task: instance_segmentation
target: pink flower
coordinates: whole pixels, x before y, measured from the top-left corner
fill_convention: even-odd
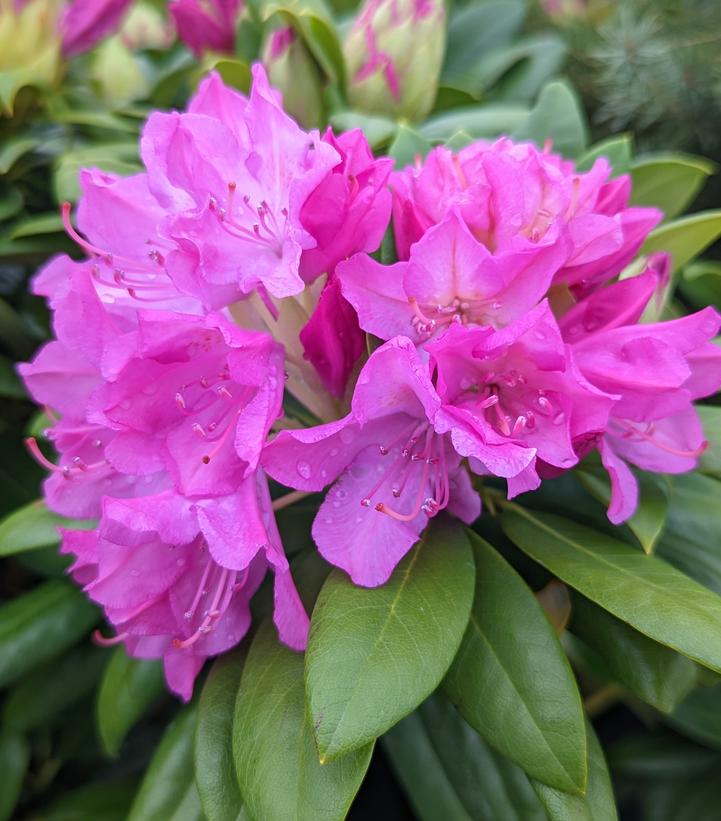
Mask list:
[[[301,256],[300,273],[308,283],[322,273],[332,273],[337,263],[359,251],[374,252],[379,248],[390,219],[391,195],[387,185],[393,162],[389,158],[375,159],[363,133],[356,129],[336,137],[329,127],[322,140],[332,146],[340,157],[340,161],[307,198],[300,213],[302,223],[317,242],[316,247],[305,250]]]
[[[418,539],[429,518],[445,508],[470,524],[480,514],[480,501],[448,437],[438,435],[433,422],[442,402],[431,382],[429,372],[409,338],[396,337],[375,351],[360,373],[350,412],[346,418],[310,429],[282,431],[264,450],[262,464],[270,475],[287,486],[315,492],[335,481],[316,515],[312,531],[318,549],[327,560],[347,571],[356,584],[373,587],[384,583],[400,560]]]
[[[130,5],[131,0],[73,0],[65,8],[59,23],[59,27],[62,39],[62,49],[64,56],[71,57],[90,49],[105,37],[113,33],[118,28],[123,16]]]
[[[184,287],[196,282],[201,289],[235,289],[237,299],[259,287],[280,298],[302,292],[304,284],[298,272],[302,251],[316,246],[316,242],[302,224],[300,214],[309,195],[338,162],[338,153],[315,132],[305,133],[282,110],[277,94],[269,87],[263,67],[253,66],[254,83],[249,100],[225,87],[215,73],[205,80],[186,114],[153,114],[147,123],[142,140],[142,154],[149,173],[150,188],[163,206],[176,215],[168,219],[164,228],[178,246],[166,259],[170,276]],[[225,291],[221,299],[210,303],[211,308],[229,302]]]
[[[314,367],[327,390],[335,397],[343,398],[348,380],[364,350],[364,335],[359,326],[357,316],[353,308],[342,295],[339,281],[335,275],[331,275],[320,296],[317,307],[307,323],[300,332],[299,337],[304,349],[304,354]]]
[[[455,154],[442,146],[433,150],[420,167],[409,167],[392,175],[394,226],[398,255],[407,260],[412,245],[433,225],[441,221],[451,208],[457,208],[474,236],[491,250],[521,250],[568,240],[566,260],[553,281],[584,289],[613,277],[633,258],[645,237],[661,218],[661,212],[650,208],[629,208],[630,182],[628,176],[609,180],[610,167],[605,159],[599,158],[588,173],[576,173],[573,163],[524,143],[514,143],[505,137],[491,144],[479,140]]]
[[[275,621],[281,640],[296,650],[305,648],[309,620],[298,597],[275,525],[265,476],[256,472],[231,496],[199,501],[185,499],[170,492],[128,501],[106,498],[99,530],[87,532],[65,531],[62,552],[77,555],[71,572],[92,600],[100,604],[119,635],[100,643],[124,642],[129,653],[137,658],[163,658],[168,687],[187,701],[191,698],[194,680],[206,658],[226,651],[241,641],[250,626],[249,602],[270,567],[275,573]]]
[[[427,348],[437,369],[437,389],[443,404],[435,419],[435,429],[441,433],[450,433],[454,448],[462,456],[469,457],[471,469],[480,474],[490,474],[507,478],[509,497],[539,487],[540,479],[536,469],[541,463],[567,469],[579,462],[573,442],[580,438],[600,435],[605,430],[615,397],[596,388],[582,375],[570,350],[562,341],[560,331],[547,303],[543,303],[504,329],[454,327]]]
[[[230,53],[234,51],[236,23],[244,6],[243,0],[179,0],[173,0],[168,7],[173,18],[179,37],[193,52],[197,57],[201,57],[206,50]]]
[[[650,324],[637,324],[638,319],[664,276],[652,266],[642,275],[615,283],[579,302],[561,321],[565,336],[571,342],[575,358],[585,377],[597,387],[619,397],[613,409],[605,435],[598,443],[599,452],[611,479],[612,491],[609,518],[617,524],[629,518],[636,509],[638,498],[637,482],[626,461],[651,472],[678,473],[693,470],[707,443],[692,401],[714,394],[721,385],[721,349],[710,342],[721,326],[721,316],[711,307],[680,319]]]
[[[493,253],[472,235],[455,207],[437,225],[431,226],[409,250],[409,260],[385,267],[363,253],[337,266],[344,295],[357,311],[361,327],[384,340],[396,335],[407,335],[420,344],[455,324],[487,325],[501,327],[524,315],[544,297],[554,276],[566,257],[566,244],[561,240],[548,245],[531,246]]]

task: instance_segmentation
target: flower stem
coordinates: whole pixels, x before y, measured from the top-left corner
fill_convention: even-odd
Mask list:
[[[286,494],[283,496],[276,499],[272,502],[272,508],[276,512],[299,501],[307,496],[311,495],[309,492],[296,490]]]

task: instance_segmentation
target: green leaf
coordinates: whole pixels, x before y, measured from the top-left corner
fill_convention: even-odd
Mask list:
[[[717,770],[721,762],[721,757],[718,752],[698,745],[666,730],[659,728],[651,733],[643,733],[625,734],[606,749],[610,767],[614,774],[633,779],[677,779],[711,770]]]
[[[585,726],[581,700],[572,671],[554,630],[534,594],[519,575],[491,545],[476,535],[471,535],[477,572],[475,598],[469,624],[460,649],[444,681],[444,688],[463,716],[495,749],[515,762],[536,779],[568,792],[583,793],[587,775]]]
[[[61,216],[54,212],[47,214],[37,214],[27,218],[16,224],[9,233],[9,238],[13,240],[23,238],[56,233],[63,232],[64,229]]]
[[[711,406],[701,406],[696,408],[699,414],[708,446],[700,459],[699,467],[702,472],[721,478],[721,407]]]
[[[17,160],[40,145],[41,140],[37,137],[19,135],[5,140],[3,145],[0,149],[0,175],[5,175],[10,171]]]
[[[382,739],[383,746],[411,804],[420,821],[437,821],[442,818],[451,821],[546,821],[547,817],[526,776],[520,768],[491,749],[440,693],[435,693],[416,710],[389,731]]]
[[[126,821],[136,787],[135,782],[127,779],[116,781],[91,783],[75,789],[65,790],[49,807],[44,807],[36,817],[45,821],[105,821]],[[187,821],[184,819],[176,819],[176,821]]]
[[[420,128],[420,132],[427,140],[435,142],[444,142],[461,130],[474,138],[493,138],[518,128],[527,118],[529,113],[526,106],[499,103],[456,108],[433,117]]]
[[[442,71],[440,83],[445,86],[464,90],[476,95],[483,89],[478,67],[484,56],[491,50],[505,46],[520,29],[526,16],[526,4],[520,0],[488,0],[482,3],[471,3],[461,7],[452,13],[448,27],[445,63]]]
[[[125,175],[133,173],[140,169],[138,158],[138,145],[136,141],[123,140],[97,145],[86,145],[81,148],[61,154],[56,161],[53,178],[55,198],[57,202],[67,201],[74,202],[80,197],[79,172],[82,167],[95,166],[105,171]]]
[[[646,555],[618,540],[561,517],[528,511],[514,504],[504,512],[502,519],[503,530],[518,547],[569,585],[642,633],[717,672],[721,672],[721,597],[705,588],[657,557]]]
[[[22,736],[14,733],[3,733],[0,737],[0,768],[2,788],[0,792],[0,821],[8,821],[13,817],[16,804],[19,798],[23,782],[30,759],[30,750],[28,744]]]
[[[0,193],[0,222],[10,218],[17,214],[22,208],[24,203],[23,196],[17,188],[13,187],[4,186]]]
[[[224,57],[213,61],[209,68],[218,72],[223,80],[225,84],[240,91],[245,94],[249,93],[251,85],[251,72],[249,66],[244,60],[234,58]],[[205,70],[201,73],[205,76]]]
[[[202,807],[208,821],[236,821],[243,816],[244,810],[236,776],[232,745],[233,713],[245,658],[245,651],[240,648],[215,661],[200,696],[194,750],[195,776]]]
[[[43,500],[37,500],[18,509],[0,521],[0,557],[12,555],[58,544],[60,540],[59,527],[75,529],[92,529],[96,522],[66,519],[55,514],[48,510]]]
[[[355,586],[341,570],[331,573],[318,598],[313,614],[306,658],[306,683],[307,697],[321,761],[330,760],[373,741],[423,701],[439,685],[458,648],[467,625],[473,597],[473,555],[461,525],[451,520],[435,520],[427,529],[420,543],[404,558],[386,584],[372,589]]]
[[[643,472],[635,472],[639,487],[639,505],[633,516],[625,523],[637,539],[646,554],[652,553],[665,525],[668,512],[668,488],[664,478]],[[575,474],[583,486],[606,507],[610,504],[611,496],[610,482],[606,473],[599,465],[596,469],[586,465],[575,471]]]
[[[710,688],[698,688],[688,696],[666,720],[672,726],[685,735],[716,749],[721,749],[721,685]]]
[[[15,371],[13,363],[5,355],[0,355],[0,397],[15,399],[22,399],[27,398],[26,392]]]
[[[376,151],[390,143],[396,132],[397,124],[391,119],[381,116],[369,115],[353,111],[337,111],[330,116],[330,123],[336,131],[343,132],[358,128],[362,129],[371,147]]]
[[[518,140],[531,140],[542,148],[547,140],[551,140],[553,150],[573,159],[583,152],[587,144],[587,127],[584,114],[575,92],[566,81],[553,81],[544,87],[535,106],[529,114],[527,120],[516,129],[512,136]]]
[[[650,233],[639,253],[646,255],[660,251],[668,252],[671,256],[672,274],[677,271],[700,254],[721,235],[721,210],[710,210],[688,216],[663,224]]]
[[[0,607],[0,686],[4,686],[18,679],[38,665],[60,655],[82,637],[98,619],[98,610],[83,594],[70,583],[63,581],[51,581],[40,585]]]
[[[617,815],[612,784],[602,749],[591,724],[587,721],[586,728],[588,743],[588,759],[589,763],[588,786],[585,796],[576,796],[553,789],[542,783],[532,782],[538,796],[546,810],[549,821],[616,821]]]
[[[613,170],[612,177],[614,177],[628,173],[632,159],[632,138],[629,133],[605,139],[594,145],[579,158],[576,165],[578,171],[587,171],[591,169],[595,161],[600,157],[605,157],[611,165]]]
[[[640,206],[653,206],[663,210],[666,221],[672,219],[685,211],[700,190],[708,176],[715,172],[716,168],[715,164],[705,158],[679,153],[665,153],[651,155],[634,161],[631,169],[632,185],[630,204]]]
[[[163,667],[161,662],[155,660],[135,659],[128,656],[123,646],[119,646],[114,651],[107,665],[98,694],[97,707],[98,731],[105,750],[111,756],[117,755],[124,739],[130,730],[159,697],[164,691]]]
[[[193,738],[196,720],[196,708],[186,707],[178,714],[165,733],[146,772],[139,790],[133,802],[127,821],[201,821],[203,816],[193,774]]]
[[[408,125],[401,123],[398,127],[397,133],[388,153],[395,161],[395,168],[398,170],[413,163],[418,155],[423,159],[431,148],[431,143],[420,134]]]
[[[37,668],[18,682],[8,693],[3,708],[3,726],[19,732],[24,732],[52,724],[70,708],[90,695],[98,682],[106,657],[105,651],[88,644],[84,644],[61,657]]]
[[[721,310],[721,263],[705,260],[699,260],[694,263],[684,267],[678,280],[677,286],[682,296],[694,307],[702,309],[711,303]]]
[[[667,524],[657,549],[658,554],[699,582],[721,594],[721,511],[718,506],[718,501],[721,496],[721,483],[713,478],[695,473],[690,473],[671,477],[670,505]]]
[[[310,718],[306,712],[303,682],[303,656],[281,645],[271,622],[267,621],[260,628],[251,645],[243,671],[235,708],[233,727],[233,751],[241,793],[254,821],[334,821],[344,819],[368,767],[373,747],[373,743],[340,759],[321,765],[318,760]]]
[[[612,676],[642,700],[663,712],[670,713],[696,685],[698,667],[687,658],[650,639],[582,596],[576,595],[573,600],[573,617],[570,629],[600,656]]]

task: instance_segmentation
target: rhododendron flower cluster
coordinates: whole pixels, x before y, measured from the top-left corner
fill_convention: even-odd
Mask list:
[[[258,65],[249,97],[227,88],[215,74],[203,81],[185,112],[153,113],[140,141],[145,172],[124,179],[91,168],[81,173],[82,196],[75,214],[63,206],[65,225],[87,259],[56,258],[35,278],[35,290],[51,304],[55,336],[21,372],[33,397],[47,409],[54,459],[32,438],[27,445],[51,473],[44,488],[49,508],[66,516],[99,520],[94,531],[64,531],[63,550],[76,556],[71,574],[103,608],[114,633],[98,640],[123,643],[138,658],[163,658],[169,687],[187,700],[204,660],[237,644],[250,627],[250,601],[270,570],[279,640],[298,651],[305,647],[308,623],[276,525],[275,512],[305,494],[328,489],[311,531],[319,552],[361,586],[380,586],[441,510],[470,524],[481,514],[481,477],[505,478],[509,498],[536,488],[596,450],[611,479],[610,520],[624,522],[636,509],[639,489],[632,468],[673,474],[694,468],[705,444],[694,402],[721,387],[721,350],[712,343],[721,319],[711,307],[682,319],[647,324],[640,319],[668,282],[668,258],[658,253],[628,268],[661,212],[629,206],[629,177],[615,177],[602,157],[585,173],[550,150],[508,140],[474,143],[456,154],[441,146],[410,167],[392,171],[392,160],[374,157],[362,133],[305,132],[287,114]],[[376,254],[392,217],[398,262],[383,265]],[[268,476],[291,490],[270,489]]]

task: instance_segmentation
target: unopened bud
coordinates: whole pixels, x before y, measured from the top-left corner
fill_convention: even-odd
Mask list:
[[[348,71],[348,94],[352,106],[366,112],[406,117],[413,120],[423,119],[433,107],[443,59],[445,40],[445,10],[442,0],[366,0],[357,17],[344,46],[344,54]]]
[[[302,125],[307,128],[319,126],[322,116],[322,77],[319,69],[304,43],[297,35],[293,27],[285,27],[272,32],[266,43],[263,59],[271,84],[282,93],[284,109]]]

